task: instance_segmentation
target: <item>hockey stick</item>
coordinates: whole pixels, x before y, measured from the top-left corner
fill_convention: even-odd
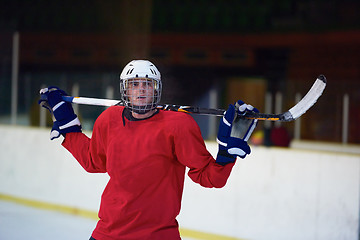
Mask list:
[[[315,104],[318,99],[322,94],[326,86],[327,81],[324,75],[320,75],[316,80],[311,88],[308,92],[297,104],[287,111],[283,113],[279,114],[269,114],[263,113],[247,112],[244,117],[249,119],[253,119],[273,121],[291,121],[295,120],[305,113],[305,112]],[[184,106],[178,105],[166,104],[164,105],[158,105],[157,108],[163,110],[175,111],[196,114],[212,115],[219,116],[223,116],[225,110],[221,109],[203,108],[191,106]],[[117,105],[124,106],[123,102],[119,100],[115,100],[94,98],[83,97],[63,96],[63,100],[67,102],[79,104],[91,105],[104,106],[112,106]]]

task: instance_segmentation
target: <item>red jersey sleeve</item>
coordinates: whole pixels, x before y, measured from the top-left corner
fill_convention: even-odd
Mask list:
[[[174,139],[175,150],[178,161],[189,168],[188,176],[195,182],[204,187],[213,187],[220,188],[225,185],[235,163],[228,164],[224,166],[217,164],[212,156],[207,150],[199,127],[195,121],[191,116],[184,114],[185,116],[181,119],[182,121],[176,124],[176,132]]]
[[[87,172],[94,173],[102,173],[107,172],[106,165],[106,151],[103,145],[106,133],[107,132],[99,129],[102,128],[106,128],[107,124],[103,122],[104,117],[100,116],[95,122],[93,130],[91,139],[82,133],[67,133],[64,140],[62,144],[74,157],[79,163]]]

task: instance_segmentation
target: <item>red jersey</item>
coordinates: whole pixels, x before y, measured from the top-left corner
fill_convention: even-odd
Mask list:
[[[95,122],[91,139],[82,133],[67,133],[63,145],[77,160],[86,171],[93,173],[109,173],[110,179],[102,195],[98,223],[92,235],[96,240],[147,239],[180,239],[176,218],[180,210],[184,182],[185,168],[189,168],[188,176],[195,182],[205,187],[221,187],[225,185],[234,163],[223,166],[216,164],[214,159],[207,150],[199,128],[193,118],[189,114],[161,110],[150,118],[138,121],[130,121],[122,115],[124,107],[118,106],[113,106],[104,111]]]

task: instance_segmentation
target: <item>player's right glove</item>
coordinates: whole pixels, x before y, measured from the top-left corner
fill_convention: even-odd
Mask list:
[[[81,132],[81,124],[77,116],[74,112],[70,102],[68,103],[62,100],[62,96],[67,95],[64,91],[56,87],[47,87],[49,88],[44,88],[40,90],[40,96],[39,105],[49,110],[53,117],[54,123],[50,135],[50,139],[52,140],[59,137],[61,133],[64,137],[66,133],[73,132]]]
[[[225,165],[229,163],[235,162],[237,156],[241,158],[245,158],[248,153],[249,155],[251,151],[247,142],[257,124],[257,120],[251,119],[247,119],[243,117],[247,111],[253,111],[258,112],[258,110],[250,105],[246,104],[240,100],[233,105],[229,105],[228,109],[225,113],[220,123],[218,132],[217,141],[219,145],[219,148],[216,160],[216,164]]]

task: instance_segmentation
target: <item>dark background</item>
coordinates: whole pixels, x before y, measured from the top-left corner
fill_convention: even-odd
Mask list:
[[[316,105],[301,118],[301,139],[340,142],[342,134],[342,103],[344,94],[350,94],[349,143],[360,143],[360,55],[360,2],[353,0],[302,1],[288,0],[257,0],[253,1],[219,0],[208,1],[170,0],[137,1],[125,0],[102,1],[98,0],[59,1],[55,0],[9,1],[0,0],[0,7],[0,114],[4,120],[10,113],[12,37],[15,31],[20,33],[19,112],[28,118],[23,124],[38,125],[36,99],[42,85],[58,85],[69,92],[75,83],[79,84],[81,96],[104,97],[108,85],[115,89],[115,98],[119,98],[118,87],[118,76],[125,64],[133,59],[149,59],[157,65],[163,76],[164,86],[163,102],[186,105],[209,106],[208,92],[215,89],[219,96],[217,107],[226,108],[229,103],[241,99],[256,106],[263,112],[266,92],[274,96],[278,91],[283,94],[282,110],[286,110],[295,104],[295,93],[305,94],[319,74],[324,74],[328,80],[328,86]],[[80,106],[81,117],[90,126],[104,108]],[[213,138],[206,127],[207,119],[195,116],[206,138]],[[292,138],[294,123],[282,124]],[[262,122],[259,129],[264,127]]]

